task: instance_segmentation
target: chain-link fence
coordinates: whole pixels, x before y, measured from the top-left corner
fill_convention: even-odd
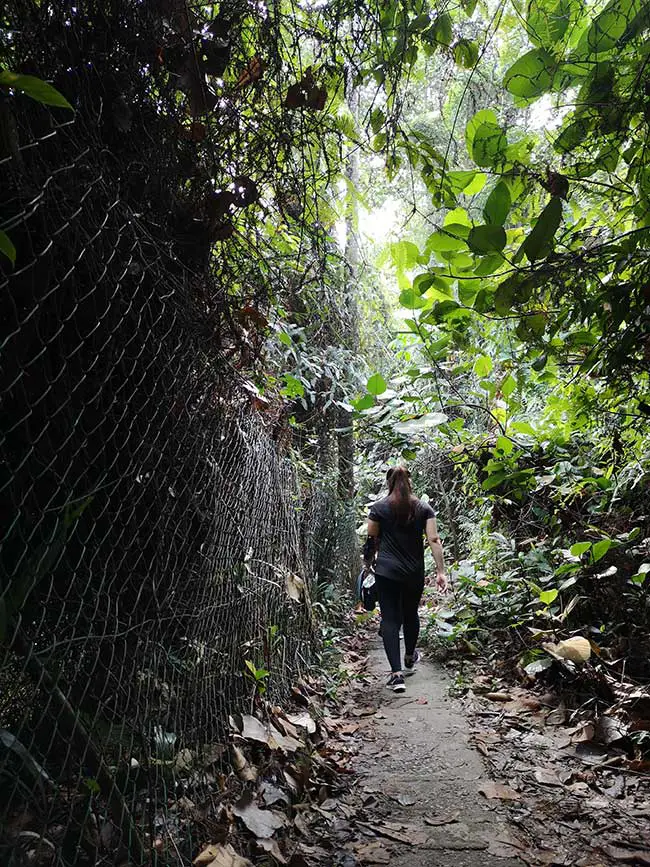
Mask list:
[[[183,51],[195,35],[185,3],[105,4],[49,4],[16,0],[4,14],[1,50],[8,63],[49,78],[75,102],[76,114],[47,107],[25,95],[0,88],[0,228],[16,250],[15,265],[0,254],[0,317],[2,324],[0,510],[0,863],[15,865],[123,863],[149,859],[172,800],[200,785],[208,794],[217,788],[220,747],[230,713],[248,706],[257,691],[281,700],[309,658],[315,632],[309,603],[318,575],[331,574],[336,546],[336,501],[327,488],[301,485],[281,445],[287,426],[272,410],[260,415],[235,369],[257,350],[255,292],[233,301],[224,280],[239,264],[211,259],[211,244],[231,226],[224,214],[191,215],[187,178],[206,170],[193,150],[203,133],[197,124],[173,118],[178,92],[168,71],[153,83],[147,76],[150,63],[184,66]],[[231,50],[225,32],[213,27],[203,47],[215,63]],[[239,179],[230,210],[247,205],[254,186]],[[193,67],[184,73],[188,99],[198,78]]]

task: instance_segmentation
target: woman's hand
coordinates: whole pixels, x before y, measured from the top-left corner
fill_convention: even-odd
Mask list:
[[[436,577],[436,585],[438,589],[442,592],[446,592],[448,588],[448,583],[446,574],[442,571],[438,571]]]

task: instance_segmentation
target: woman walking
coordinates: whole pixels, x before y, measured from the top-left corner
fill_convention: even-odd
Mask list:
[[[436,582],[441,591],[447,588],[442,549],[434,511],[429,504],[421,501],[413,495],[409,472],[405,467],[397,466],[387,472],[388,496],[374,503],[369,512],[368,535],[364,548],[364,561],[367,571],[375,565],[376,585],[382,620],[381,632],[385,651],[392,671],[386,686],[396,692],[405,692],[405,677],[414,673],[419,657],[416,647],[420,626],[418,609],[425,583],[423,539],[425,535],[435,561],[437,575]],[[403,627],[405,652],[403,669],[400,651],[399,627]]]

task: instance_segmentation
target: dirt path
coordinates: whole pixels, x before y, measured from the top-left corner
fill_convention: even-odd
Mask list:
[[[356,767],[360,777],[361,794],[367,797],[368,836],[355,842],[353,852],[361,863],[389,863],[395,867],[425,867],[429,865],[452,865],[462,867],[519,867],[521,861],[491,853],[515,854],[507,845],[509,837],[507,820],[479,791],[480,784],[488,780],[480,755],[468,745],[469,726],[460,704],[449,697],[450,678],[439,665],[423,660],[417,673],[408,679],[406,694],[394,694],[384,687],[388,669],[379,639],[372,641],[369,664],[373,680],[355,695],[361,706],[378,706],[378,710],[364,727]]]

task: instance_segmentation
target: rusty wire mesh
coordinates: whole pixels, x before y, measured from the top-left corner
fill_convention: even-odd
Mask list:
[[[0,318],[2,323],[0,512],[0,864],[72,865],[147,860],[179,794],[217,791],[219,748],[230,712],[247,707],[259,686],[280,700],[308,661],[315,636],[309,600],[318,576],[333,572],[336,504],[327,486],[301,486],[291,463],[278,447],[279,419],[256,415],[238,370],[259,351],[257,336],[232,315],[244,303],[250,314],[264,300],[264,282],[282,266],[269,252],[259,268],[249,246],[261,244],[259,237],[241,232],[228,257],[214,257],[212,245],[236,217],[196,211],[213,167],[197,149],[199,137],[164,69],[153,84],[149,73],[163,49],[183,62],[183,3],[48,4],[15,0],[3,18],[2,51],[12,64],[51,80],[74,102],[76,113],[49,108],[18,94],[0,93],[0,225],[17,249],[16,265],[0,260]],[[231,161],[230,174],[248,171],[246,152],[231,153],[232,135],[219,158]],[[246,288],[229,294],[228,279],[244,270]],[[199,99],[190,74],[186,98]],[[260,128],[266,150],[274,141]]]

